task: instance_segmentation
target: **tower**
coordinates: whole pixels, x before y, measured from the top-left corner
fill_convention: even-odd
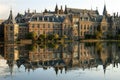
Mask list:
[[[59,12],[58,5],[56,3],[55,12],[57,15]]]
[[[18,36],[18,23],[17,25],[13,17],[12,10],[10,10],[9,18],[4,22],[4,41],[7,42],[13,42],[17,40]]]
[[[65,4],[65,9],[64,13],[67,14],[68,13],[67,10],[67,6]]]
[[[107,16],[107,13],[106,4],[104,4],[103,15],[103,16]]]
[[[59,11],[60,15],[61,14],[65,13],[63,11],[62,5],[61,8]]]
[[[98,7],[96,7],[96,13],[99,15]]]

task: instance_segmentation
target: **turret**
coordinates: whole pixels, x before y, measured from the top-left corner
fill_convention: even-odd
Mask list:
[[[107,16],[107,12],[106,5],[104,3],[103,15]]]
[[[96,8],[96,12],[99,16],[98,8],[97,6]]]
[[[59,9],[59,14],[63,14],[63,10],[62,5],[60,11]]]
[[[10,24],[11,24],[15,23],[15,21],[13,17],[12,10],[10,10],[10,13],[8,18],[5,23]]]
[[[67,14],[68,13],[67,10],[67,6],[65,4],[65,9],[64,13]]]
[[[27,14],[26,9],[24,13],[26,14],[26,12]]]
[[[44,13],[47,13],[48,12],[46,8],[44,11]]]
[[[57,15],[59,12],[58,5],[56,3],[55,12]]]

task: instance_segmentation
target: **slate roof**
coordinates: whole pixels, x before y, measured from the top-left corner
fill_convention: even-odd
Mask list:
[[[67,12],[70,13],[78,13],[76,14],[84,13],[88,13],[93,14],[96,15],[94,14],[98,15],[99,14],[97,10],[91,10],[83,9],[71,8],[67,8]]]
[[[80,18],[89,18],[90,21],[97,22],[101,22],[102,18],[101,14],[100,16],[98,10],[93,10],[81,9],[71,8],[67,8],[67,12],[70,14],[74,14],[72,15],[76,14],[79,15]]]
[[[67,15],[58,15],[52,14],[48,14],[38,13],[40,14],[35,14],[31,17],[30,21],[39,21],[52,22],[63,22],[66,16]]]
[[[10,10],[10,13],[8,19],[3,22],[3,23],[8,24],[12,24],[16,23],[16,22],[13,17],[12,10]]]

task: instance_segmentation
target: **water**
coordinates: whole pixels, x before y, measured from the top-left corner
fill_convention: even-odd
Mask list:
[[[57,44],[52,44],[54,43],[43,45],[43,44],[23,45],[4,44],[0,46],[0,80],[120,80],[119,76],[120,72],[120,66],[119,68],[120,58],[120,43],[83,43],[73,42],[75,43]]]

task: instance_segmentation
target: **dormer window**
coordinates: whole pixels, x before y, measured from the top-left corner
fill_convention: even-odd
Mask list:
[[[37,17],[37,21],[39,21],[39,17]]]
[[[42,21],[42,17],[40,17],[39,20]]]
[[[47,21],[47,17],[45,17],[44,20]]]
[[[54,21],[54,18],[52,18],[52,21]]]

